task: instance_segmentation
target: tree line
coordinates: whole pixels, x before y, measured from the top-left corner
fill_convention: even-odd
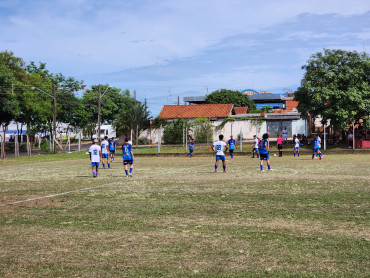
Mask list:
[[[95,133],[98,117],[98,90],[106,92],[101,100],[101,123],[115,125],[117,133],[129,133],[132,128],[137,136],[141,130],[148,128],[151,117],[145,104],[132,98],[129,90],[124,90],[103,84],[92,85],[90,89],[85,89],[81,98],[77,94],[86,87],[81,80],[71,77],[67,77],[60,73],[54,74],[48,70],[45,63],[36,64],[35,62],[25,63],[22,58],[14,56],[14,52],[4,51],[0,53],[0,124],[3,128],[4,134],[6,127],[12,120],[27,126],[27,133],[32,137],[39,132],[52,132],[53,118],[53,85],[56,91],[56,122],[61,123],[68,123],[68,129],[76,128],[91,136]]]

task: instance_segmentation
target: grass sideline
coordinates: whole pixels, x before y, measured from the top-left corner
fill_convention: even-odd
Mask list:
[[[257,159],[241,156],[228,163],[228,173],[213,174],[214,157],[185,158],[139,157],[135,160],[134,179],[123,178],[122,161],[120,157],[112,164],[113,170],[101,170],[99,179],[92,179],[87,154],[72,153],[10,159],[0,165],[0,204],[10,204],[0,208],[0,277],[69,277],[73,276],[84,277],[367,277],[370,269],[369,258],[370,243],[369,212],[370,158],[368,154],[343,155],[325,155],[323,160],[310,160],[309,154],[294,159],[292,155],[281,158],[271,157],[273,172],[260,173]],[[70,194],[12,205],[11,202],[70,191],[75,191]]]

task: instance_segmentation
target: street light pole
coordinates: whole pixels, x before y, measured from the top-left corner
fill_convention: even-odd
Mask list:
[[[52,85],[53,95],[53,153],[57,152],[56,151],[55,145],[56,135],[56,88],[54,84]]]
[[[100,131],[101,127],[101,88],[99,85],[98,90],[98,124],[97,135],[97,139],[100,146],[101,139],[100,137],[101,129]]]

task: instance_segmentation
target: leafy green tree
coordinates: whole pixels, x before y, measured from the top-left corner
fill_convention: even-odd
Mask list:
[[[5,136],[6,126],[18,116],[20,111],[19,107],[19,103],[16,97],[14,90],[15,86],[19,85],[21,79],[25,77],[25,72],[23,67],[24,63],[22,59],[14,56],[15,55],[11,52],[4,51],[6,52],[0,52],[0,125],[2,125],[4,134]],[[4,137],[2,141],[1,150],[2,158],[6,159],[5,158],[5,148]]]
[[[310,113],[314,117],[321,115],[324,124],[330,120],[330,124],[337,128],[344,128],[348,125],[361,119],[363,119],[368,122],[370,113],[370,56],[366,53],[359,53],[355,51],[333,50],[325,49],[323,53],[319,52],[313,55],[302,68],[305,72],[301,85],[294,94],[295,101],[299,101],[298,109],[306,119]]]
[[[133,105],[134,101],[131,98],[128,90],[123,91],[118,88],[110,88],[106,85],[93,85],[91,89],[86,90],[82,98],[82,104],[84,105],[88,122],[88,128],[92,136],[94,131],[97,124],[98,116],[98,91],[100,86],[101,93],[105,95],[101,98],[101,122],[102,124],[106,123],[113,124],[117,119],[122,110],[126,110],[129,105]]]
[[[42,81],[32,83],[33,86],[46,92],[52,95],[52,83],[56,86],[57,117],[57,121],[67,123],[71,126],[77,127],[81,127],[87,124],[87,116],[82,101],[76,97],[75,93],[80,90],[83,83],[83,81],[76,80],[74,77],[65,77],[62,73],[54,74],[47,70],[45,63],[41,63],[37,66],[33,61],[27,67],[28,72]],[[51,126],[52,114],[48,118],[48,126]],[[49,97],[49,101],[54,99]]]
[[[213,126],[208,118],[196,118],[192,124],[193,128],[193,132],[197,142],[200,143],[207,143],[207,145],[209,141],[213,139]]]
[[[149,128],[151,118],[150,113],[144,103],[139,102],[135,102],[137,103],[132,105],[133,104],[128,103],[121,112],[116,123],[116,130],[122,133],[128,133],[131,129],[134,131],[136,144],[138,144],[139,135],[142,130]]]
[[[241,92],[237,91],[229,90],[225,89],[221,89],[213,92],[206,97],[205,101],[209,104],[234,104],[234,106],[239,107],[247,106],[250,109],[254,109],[256,108],[255,103],[251,100],[249,99],[248,95],[243,95]]]
[[[183,142],[183,130],[185,127],[189,127],[189,125],[187,121],[183,119],[178,119],[167,125],[164,129],[163,135],[163,139],[166,144],[182,144]]]

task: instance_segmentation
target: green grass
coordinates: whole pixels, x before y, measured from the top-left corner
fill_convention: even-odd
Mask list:
[[[214,173],[214,157],[173,158],[153,157],[136,157],[133,179],[123,177],[122,159],[117,158],[110,170],[101,170],[99,179],[92,178],[87,155],[74,153],[10,159],[0,164],[0,206],[0,228],[0,277],[240,277],[367,277],[370,269],[369,258],[370,243],[369,212],[370,158],[368,154],[344,155],[325,155],[323,160],[310,160],[310,156],[271,158],[273,172],[259,173],[259,161],[246,156],[236,156],[232,162],[228,161],[227,173]],[[13,204],[13,202],[71,191],[60,196]]]

